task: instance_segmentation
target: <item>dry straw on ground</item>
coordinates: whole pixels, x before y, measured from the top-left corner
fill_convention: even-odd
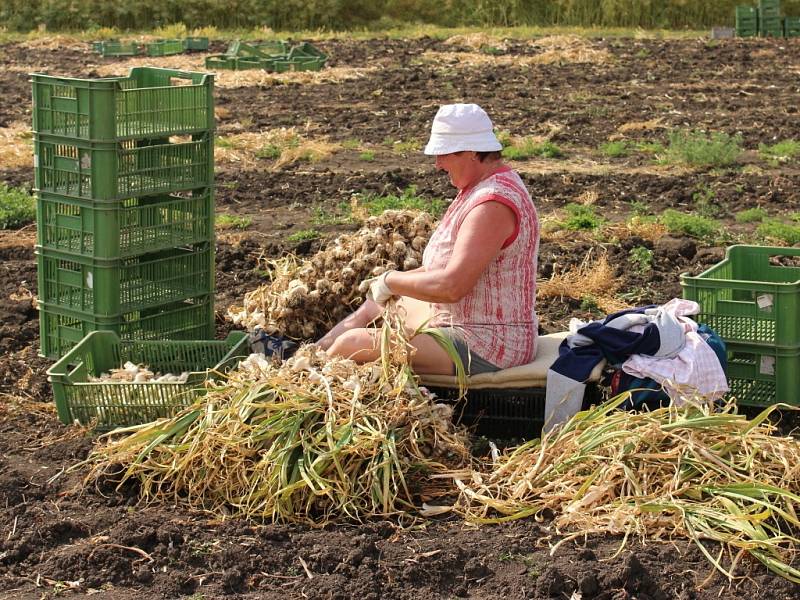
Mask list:
[[[589,296],[595,299],[598,307],[605,313],[610,313],[627,307],[627,305],[615,297],[622,284],[622,280],[617,277],[604,253],[595,259],[590,252],[585,258],[580,265],[559,271],[555,267],[552,278],[537,283],[537,299],[556,298],[562,299],[566,297],[579,300]]]
[[[309,161],[313,162],[323,159],[341,149],[339,144],[331,143],[326,138],[309,139],[306,134],[314,128],[308,126],[302,134],[295,126],[290,128],[278,128],[261,132],[250,132],[230,134],[219,137],[215,146],[215,160],[218,164],[225,163],[234,163],[243,168],[253,168],[259,160],[271,160],[271,169],[278,169],[286,165],[301,161]]]
[[[215,72],[215,87],[232,88],[254,86],[276,85],[286,83],[312,84],[333,83],[362,78],[374,71],[376,67],[326,67],[319,71],[308,71],[277,73],[272,73],[259,69],[236,71],[220,70]],[[126,75],[132,66],[149,66],[191,71],[207,72],[212,70],[205,68],[204,55],[176,55],[156,58],[136,58],[123,62],[104,64],[97,67],[97,72],[103,77]]]
[[[504,40],[494,36],[481,32],[477,33],[463,34],[452,36],[443,42],[447,45],[462,46],[471,48],[478,51],[482,48],[493,48],[501,50],[505,50],[507,46]]]
[[[0,164],[5,168],[31,167],[33,163],[33,149],[30,125],[26,123],[13,123],[8,127],[0,127]]]

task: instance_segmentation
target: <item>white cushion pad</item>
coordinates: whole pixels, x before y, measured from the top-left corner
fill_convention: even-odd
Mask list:
[[[559,356],[558,351],[559,346],[569,333],[563,332],[539,336],[537,340],[537,353],[535,359],[532,363],[517,366],[495,372],[478,374],[468,378],[468,388],[473,389],[546,387],[547,371]],[[420,376],[423,386],[458,388],[458,379],[454,376],[424,374]],[[599,382],[606,361],[602,360],[593,370],[589,377],[588,382]]]

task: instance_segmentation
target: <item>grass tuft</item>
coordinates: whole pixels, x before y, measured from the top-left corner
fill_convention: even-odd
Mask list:
[[[248,228],[253,223],[253,219],[249,217],[227,213],[221,213],[216,215],[215,220],[215,228],[222,230],[238,229],[241,230]]]
[[[660,220],[670,233],[677,233],[686,235],[697,238],[715,237],[721,228],[721,224],[717,221],[703,216],[686,213],[682,213],[673,209],[667,209],[661,215]]]
[[[598,147],[601,154],[610,158],[626,157],[631,154],[631,149],[628,143],[624,140],[619,140],[615,141],[611,141],[603,143]]]
[[[513,141],[512,145],[504,147],[502,151],[502,156],[511,160],[517,160],[526,159],[531,157],[552,158],[561,158],[565,156],[564,152],[554,142],[547,140],[543,141],[528,137],[529,138],[520,138]]]
[[[800,244],[800,226],[782,222],[775,219],[768,219],[761,223],[755,232],[766,241],[777,241],[791,246],[796,244]]]
[[[735,220],[739,223],[745,223],[760,222],[764,220],[768,215],[767,211],[763,208],[759,207],[754,207],[754,208],[742,210],[735,214]]]
[[[742,151],[740,135],[732,136],[722,132],[706,132],[699,130],[678,130],[669,133],[669,143],[660,158],[660,162],[667,164],[681,164],[693,167],[723,167],[735,164]]]
[[[19,228],[36,220],[36,207],[34,198],[28,194],[25,190],[17,188],[10,188],[0,183],[0,229],[12,229]]]
[[[790,140],[784,140],[773,145],[759,144],[759,153],[760,157],[772,166],[777,166],[782,163],[786,163],[791,161],[800,155],[800,141]]]
[[[308,229],[300,230],[289,235],[287,238],[288,242],[296,243],[304,241],[313,240],[320,238],[321,234],[318,230],[311,228],[313,229]]]
[[[444,212],[447,203],[442,199],[430,199],[417,195],[416,186],[411,185],[398,195],[391,194],[379,196],[375,195],[361,195],[356,198],[356,203],[370,215],[379,215],[388,210],[421,210],[438,217]]]
[[[597,214],[594,206],[575,203],[568,203],[564,208],[568,216],[562,223],[563,227],[570,230],[593,230],[598,228],[603,224],[604,220],[601,216]]]

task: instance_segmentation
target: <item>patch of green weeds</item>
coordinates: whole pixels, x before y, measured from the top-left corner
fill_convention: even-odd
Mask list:
[[[755,207],[753,208],[743,210],[736,213],[735,218],[736,222],[741,223],[750,223],[763,221],[768,215],[767,211],[761,207]]]
[[[356,138],[351,138],[342,142],[342,147],[349,150],[357,150],[363,145],[362,141]]]
[[[703,186],[692,194],[695,210],[702,216],[710,218],[714,218],[720,215],[722,211],[721,207],[717,203],[713,202],[717,195],[711,187]]]
[[[495,134],[498,140],[503,148],[509,147],[513,144],[513,140],[512,136],[510,132],[506,130],[495,130]]]
[[[721,225],[718,221],[704,216],[687,213],[683,213],[673,209],[667,209],[661,215],[660,220],[665,227],[672,233],[678,233],[697,238],[704,238],[716,236],[721,230]]]
[[[0,229],[13,229],[18,228],[36,220],[36,206],[34,198],[24,190],[19,188],[10,188],[0,183]]]
[[[282,149],[278,146],[274,144],[269,144],[259,149],[256,153],[256,157],[274,160],[279,158],[282,153]]]
[[[537,141],[531,138],[522,138],[514,141],[512,145],[505,147],[502,151],[502,156],[508,159],[515,160],[524,159],[532,157],[551,158],[561,158],[566,156],[560,147],[551,141]]]
[[[366,208],[370,215],[378,215],[382,213],[386,210],[404,210],[404,209],[425,211],[437,217],[441,215],[444,211],[446,204],[443,199],[428,199],[417,195],[416,185],[407,187],[400,195],[386,195],[380,196],[370,195],[360,196],[358,199],[358,204]]]
[[[643,217],[650,215],[650,207],[645,201],[633,199],[628,203],[631,210],[635,216]]]
[[[222,148],[234,148],[234,143],[230,139],[222,136],[221,136],[215,138],[215,146]]]
[[[319,231],[315,229],[307,229],[305,230],[300,230],[291,234],[287,238],[288,241],[294,243],[310,240],[318,239],[321,235]]]
[[[669,133],[669,143],[660,158],[660,162],[666,164],[682,164],[695,167],[723,167],[735,164],[742,151],[740,135],[731,136],[723,132],[706,132],[699,130],[677,130]]]
[[[405,155],[418,152],[421,150],[421,143],[416,140],[397,140],[392,142],[391,147],[393,152],[398,154]]]
[[[646,48],[642,48],[634,54],[635,59],[636,58],[641,58],[639,59],[647,58],[651,55],[650,51]]]
[[[587,294],[581,297],[580,302],[580,309],[587,312],[601,312],[596,298],[593,295]]]
[[[645,154],[658,155],[664,152],[665,148],[662,143],[656,142],[641,142],[636,145],[636,150]]]
[[[561,227],[572,230],[590,230],[597,229],[603,224],[604,220],[601,216],[597,214],[593,206],[574,203],[569,203],[564,208],[567,214],[567,218],[561,223]]]
[[[504,54],[504,50],[490,45],[484,45],[480,47],[479,52],[489,55],[500,55]]]
[[[370,150],[360,152],[359,157],[360,159],[367,162],[371,162],[375,160],[375,152]]]
[[[629,255],[630,260],[634,263],[639,271],[644,272],[650,271],[652,268],[653,260],[654,256],[653,251],[643,246],[636,246],[630,250]]]
[[[759,154],[762,159],[772,166],[777,166],[782,163],[790,162],[800,155],[800,141],[790,140],[784,140],[773,145],[759,144]]]
[[[215,220],[215,228],[223,230],[237,229],[242,230],[252,225],[253,219],[249,217],[227,213],[221,213],[216,215]]]
[[[790,245],[800,244],[800,225],[794,225],[790,223],[785,223],[776,219],[767,219],[758,226],[756,232],[763,240],[777,240]]]
[[[321,207],[315,207],[312,212],[311,224],[315,226],[331,226],[354,223],[354,219],[351,206],[348,202],[340,202],[335,210],[329,212]]]
[[[600,153],[610,158],[624,157],[629,155],[631,152],[631,148],[627,141],[623,140],[618,140],[616,141],[612,141],[606,142],[600,145],[599,148]]]

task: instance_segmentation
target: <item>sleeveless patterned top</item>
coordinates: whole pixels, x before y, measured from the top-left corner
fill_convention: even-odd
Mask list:
[[[460,191],[434,232],[423,254],[423,266],[428,270],[444,268],[450,259],[461,224],[468,213],[477,206],[488,201],[500,202],[515,212],[517,222],[515,231],[469,293],[456,304],[433,303],[434,316],[429,325],[435,327],[456,327],[462,332],[470,351],[499,367],[506,368],[532,362],[535,356],[538,322],[535,312],[536,281],[539,234],[538,216],[529,193],[518,174],[505,166],[474,186]]]

